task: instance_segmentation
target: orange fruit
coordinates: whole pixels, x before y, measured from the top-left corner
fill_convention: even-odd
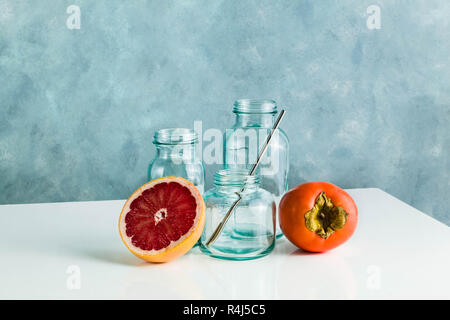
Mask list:
[[[324,252],[332,249],[346,242],[352,235],[356,229],[358,217],[358,212],[356,204],[352,198],[346,191],[335,185],[327,182],[310,182],[299,185],[287,192],[282,198],[279,205],[279,220],[280,226],[286,238],[299,248],[311,252]]]
[[[167,262],[184,254],[192,248],[200,237],[205,223],[205,204],[199,191],[191,182],[179,177],[165,177],[150,181],[142,186],[130,196],[123,208],[119,220],[119,229],[120,235],[125,245],[133,254],[142,259],[151,262]]]

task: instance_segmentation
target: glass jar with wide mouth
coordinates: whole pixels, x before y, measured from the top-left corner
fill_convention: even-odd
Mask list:
[[[273,126],[278,112],[275,100],[261,99],[241,99],[234,102],[233,112],[236,116],[234,125],[229,129],[226,130],[224,140],[224,164],[225,168],[239,168],[249,170],[255,162],[259,151],[266,140]],[[275,133],[268,148],[259,165],[257,171],[259,173],[261,181],[261,187],[274,195],[277,207],[282,196],[288,189],[289,153],[289,141],[287,135],[282,129],[278,129]],[[281,229],[277,225],[277,237],[282,235]]]
[[[275,244],[276,210],[273,195],[260,187],[260,180],[258,175],[249,176],[247,170],[237,169],[224,169],[218,171],[214,177],[214,188],[206,192],[204,196],[206,207],[206,217],[205,226],[200,241],[200,249],[208,255],[219,258],[237,260],[244,260],[258,258],[269,254],[273,249]],[[213,244],[207,247],[206,243],[233,204],[240,196],[241,200],[233,211],[222,232]]]
[[[205,178],[205,170],[201,159],[197,155],[198,137],[196,132],[190,129],[182,128],[169,128],[155,131],[153,143],[156,148],[156,153],[154,158],[151,162],[148,169],[148,180],[152,180],[158,178],[170,176],[176,176],[184,178],[188,180],[196,186],[203,195],[204,190]]]

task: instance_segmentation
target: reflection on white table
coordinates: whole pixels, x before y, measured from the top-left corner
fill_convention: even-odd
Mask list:
[[[227,261],[204,256],[196,247],[183,257],[166,264],[148,264],[133,256],[122,243],[118,234],[117,221],[124,201],[79,202],[0,206],[0,224],[2,228],[0,235],[0,299],[335,299],[384,299],[425,298],[450,299],[450,228],[378,189],[350,189],[349,192],[355,200],[359,209],[359,224],[353,237],[341,247],[323,254],[310,254],[297,249],[284,238],[278,241],[274,252],[261,259],[246,261]]]

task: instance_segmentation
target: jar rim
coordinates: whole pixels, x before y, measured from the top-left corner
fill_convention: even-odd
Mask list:
[[[166,128],[158,130],[154,133],[154,137],[153,144],[165,144],[169,145],[186,144],[193,144],[198,142],[198,135],[194,130],[185,128]]]
[[[247,170],[235,168],[229,169],[222,169],[217,171],[214,176],[214,185],[219,186],[236,186],[240,187],[249,186],[259,185],[260,179],[258,175],[249,175]]]
[[[277,113],[277,104],[275,100],[269,99],[239,99],[234,102],[233,113],[238,113],[259,114],[263,114],[267,113],[269,114],[273,114]]]

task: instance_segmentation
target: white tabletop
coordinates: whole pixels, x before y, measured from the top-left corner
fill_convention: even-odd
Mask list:
[[[196,247],[183,257],[166,264],[145,263],[132,255],[121,242],[117,229],[118,217],[124,201],[79,202],[0,206],[0,299],[209,299],[345,299],[450,298],[450,231],[448,227],[382,191],[378,189],[350,189],[349,192],[355,200],[359,209],[359,224],[353,237],[341,247],[324,254],[308,254],[297,249],[284,238],[277,242],[275,250],[268,257],[247,261],[231,261],[216,259],[201,254]]]

